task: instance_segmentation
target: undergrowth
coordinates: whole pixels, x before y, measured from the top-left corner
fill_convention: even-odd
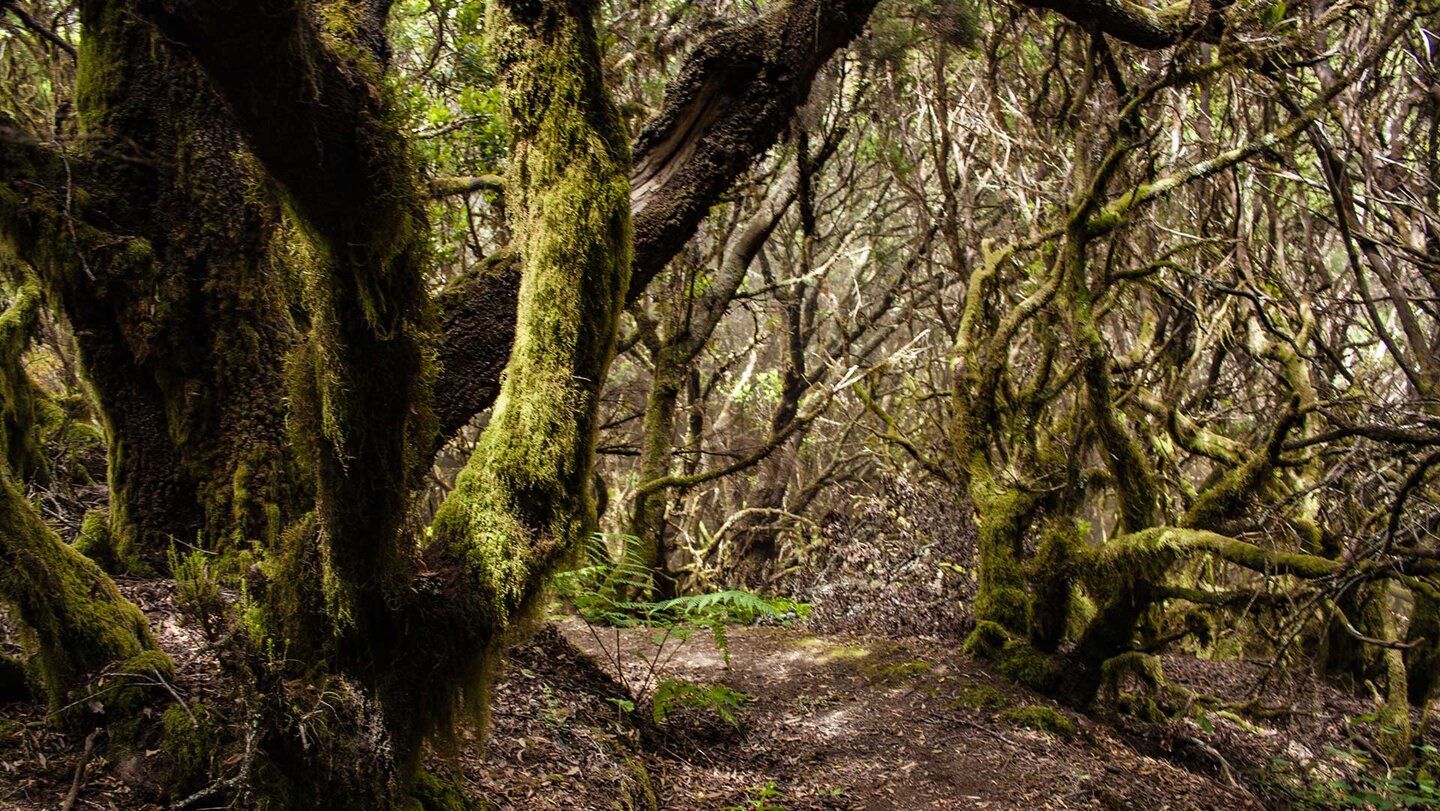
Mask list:
[[[763,616],[780,620],[808,615],[810,606],[790,600],[766,598],[744,590],[728,590],[661,600],[646,599],[656,590],[653,575],[641,558],[639,540],[633,536],[608,536],[597,532],[586,547],[586,565],[555,576],[556,596],[582,620],[622,685],[632,697],[650,696],[652,718],[660,724],[676,709],[683,707],[712,711],[726,722],[738,725],[740,711],[750,696],[718,684],[701,684],[682,679],[659,677],[669,663],[696,633],[708,634],[730,667],[729,625],[752,623]],[[621,633],[626,630],[647,629],[639,671],[629,668],[621,646]],[[621,712],[634,712],[634,700],[612,699]],[[619,549],[611,551],[611,540]]]
[[[1316,781],[1311,778],[1313,771],[1283,759],[1276,758],[1268,767],[1265,782],[1297,807],[1312,809],[1373,809],[1377,811],[1392,811],[1396,809],[1440,809],[1440,749],[1430,745],[1416,747],[1416,757],[1412,763],[1386,768],[1384,764],[1375,763],[1371,754],[1364,750],[1346,750],[1326,746],[1327,753],[1334,757],[1357,764],[1362,768],[1355,776]]]

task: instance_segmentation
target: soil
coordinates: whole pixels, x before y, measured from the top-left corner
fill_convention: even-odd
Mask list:
[[[1290,807],[1305,779],[1343,778],[1358,766],[1339,751],[1364,745],[1370,698],[1321,681],[1290,678],[1267,688],[1269,707],[1289,709],[1250,720],[1219,715],[1152,724],[1130,719],[1094,720],[1016,686],[945,639],[816,632],[802,627],[733,627],[728,630],[728,658],[708,634],[668,639],[658,653],[651,631],[594,629],[571,617],[549,625],[512,650],[506,671],[496,684],[487,734],[464,733],[452,752],[431,756],[426,767],[497,809],[674,809],[1047,809],[1090,808],[1185,809]],[[167,809],[192,793],[166,794],[167,755],[157,747],[120,755],[100,737],[81,771],[88,729],[59,732],[38,703],[0,705],[0,810],[58,809],[76,784],[74,809]],[[177,661],[174,695],[224,716],[236,693],[194,629],[176,613],[166,581],[127,581],[121,587],[150,617],[162,644]],[[733,725],[708,709],[679,708],[659,723],[651,722],[646,696],[662,677],[723,684],[745,695],[742,709]],[[1164,662],[1168,677],[1190,689],[1242,702],[1265,672],[1260,664],[1171,657]],[[236,707],[211,772],[225,780],[238,762],[244,715]],[[1074,727],[1053,732],[1028,728],[1006,716],[1026,707],[1047,707]],[[211,797],[187,807],[228,807]],[[1286,774],[1299,781],[1286,792]]]
[[[670,733],[653,763],[663,809],[754,807],[758,790],[773,783],[774,804],[789,809],[1018,809],[1120,807],[1143,808],[1261,808],[1249,794],[1165,761],[1137,753],[1105,727],[1017,687],[946,643],[925,640],[812,634],[796,629],[749,628],[730,631],[730,668],[709,638],[692,638],[668,663],[665,673],[700,682],[720,681],[752,697],[740,729],[727,739],[700,747],[683,728]],[[1051,706],[1077,727],[1067,736],[1019,727],[1003,719],[1005,711],[1026,706]],[[643,678],[651,646],[645,633],[621,635],[621,657],[632,684]],[[560,624],[565,635],[598,660],[613,663],[614,639],[593,638],[576,619]],[[995,706],[971,706],[979,689]]]

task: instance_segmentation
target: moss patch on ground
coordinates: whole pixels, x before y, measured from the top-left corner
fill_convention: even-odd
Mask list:
[[[1016,726],[1043,732],[1067,739],[1074,736],[1078,730],[1074,723],[1052,708],[1040,706],[1021,706],[1008,711],[1003,714],[1004,719]]]
[[[987,685],[981,685],[963,690],[958,694],[947,701],[947,707],[958,710],[990,710],[1002,708],[1007,702],[1005,695],[997,688]]]

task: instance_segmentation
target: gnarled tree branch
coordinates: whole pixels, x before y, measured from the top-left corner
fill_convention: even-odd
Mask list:
[[[717,199],[782,135],[795,111],[805,102],[815,75],[834,53],[861,32],[876,0],[790,0],[753,21],[726,28],[698,46],[670,86],[663,109],[636,140],[631,185],[635,258],[627,300],[633,301],[688,240]],[[440,360],[442,364],[435,386],[441,439],[447,438],[493,402],[513,338],[514,298],[519,282],[514,268],[489,271],[457,279],[442,296]]]

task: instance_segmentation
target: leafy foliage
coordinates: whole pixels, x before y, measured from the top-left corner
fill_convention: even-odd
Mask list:
[[[672,712],[681,708],[689,708],[713,712],[725,721],[738,727],[744,703],[750,699],[749,695],[717,683],[698,683],[683,679],[670,678],[660,681],[656,687],[652,702],[652,715],[655,723],[663,723]]]
[[[750,624],[763,617],[782,621],[788,616],[807,617],[810,612],[810,605],[785,598],[766,598],[748,591],[732,589],[655,601],[642,599],[656,590],[653,574],[637,553],[640,540],[630,535],[612,536],[596,532],[587,548],[588,564],[555,577],[556,593],[588,623],[621,628],[642,627],[667,628],[685,625],[708,628],[714,633],[717,647],[729,651],[723,630],[726,624]],[[607,542],[610,537],[618,537],[620,552],[612,557]]]
[[[225,606],[218,581],[212,572],[206,553],[196,548],[183,556],[172,546],[168,553],[169,565],[176,583],[175,602],[180,609],[199,623],[208,638],[214,639],[225,614]]]
[[[1333,756],[1365,766],[1365,770],[1352,777],[1340,777],[1316,783],[1305,781],[1306,771],[1286,760],[1278,759],[1270,765],[1271,788],[1280,788],[1277,784],[1302,785],[1301,791],[1281,789],[1298,807],[1323,809],[1374,809],[1378,811],[1440,807],[1440,750],[1430,744],[1416,747],[1417,758],[1413,763],[1384,769],[1375,768],[1369,753],[1362,750],[1344,750],[1327,746],[1327,752]]]
[[[728,722],[735,723],[738,711],[746,696],[721,685],[701,685],[673,679],[656,682],[659,670],[696,631],[707,631],[729,667],[730,653],[727,625],[752,623],[762,617],[784,621],[787,616],[807,616],[810,606],[787,599],[767,598],[742,590],[728,590],[656,601],[643,599],[654,591],[654,577],[638,553],[639,540],[633,536],[609,536],[597,532],[586,547],[587,564],[554,577],[555,592],[586,624],[594,640],[601,646],[623,685],[635,695],[642,695],[655,685],[653,713],[658,723],[678,705],[712,709]],[[626,673],[618,642],[620,629],[651,629],[649,655],[642,654],[645,671],[633,684]],[[614,629],[617,642],[608,645],[598,630],[602,628]],[[622,711],[634,711],[633,701],[616,702]],[[609,542],[613,537],[619,552],[612,555]]]

